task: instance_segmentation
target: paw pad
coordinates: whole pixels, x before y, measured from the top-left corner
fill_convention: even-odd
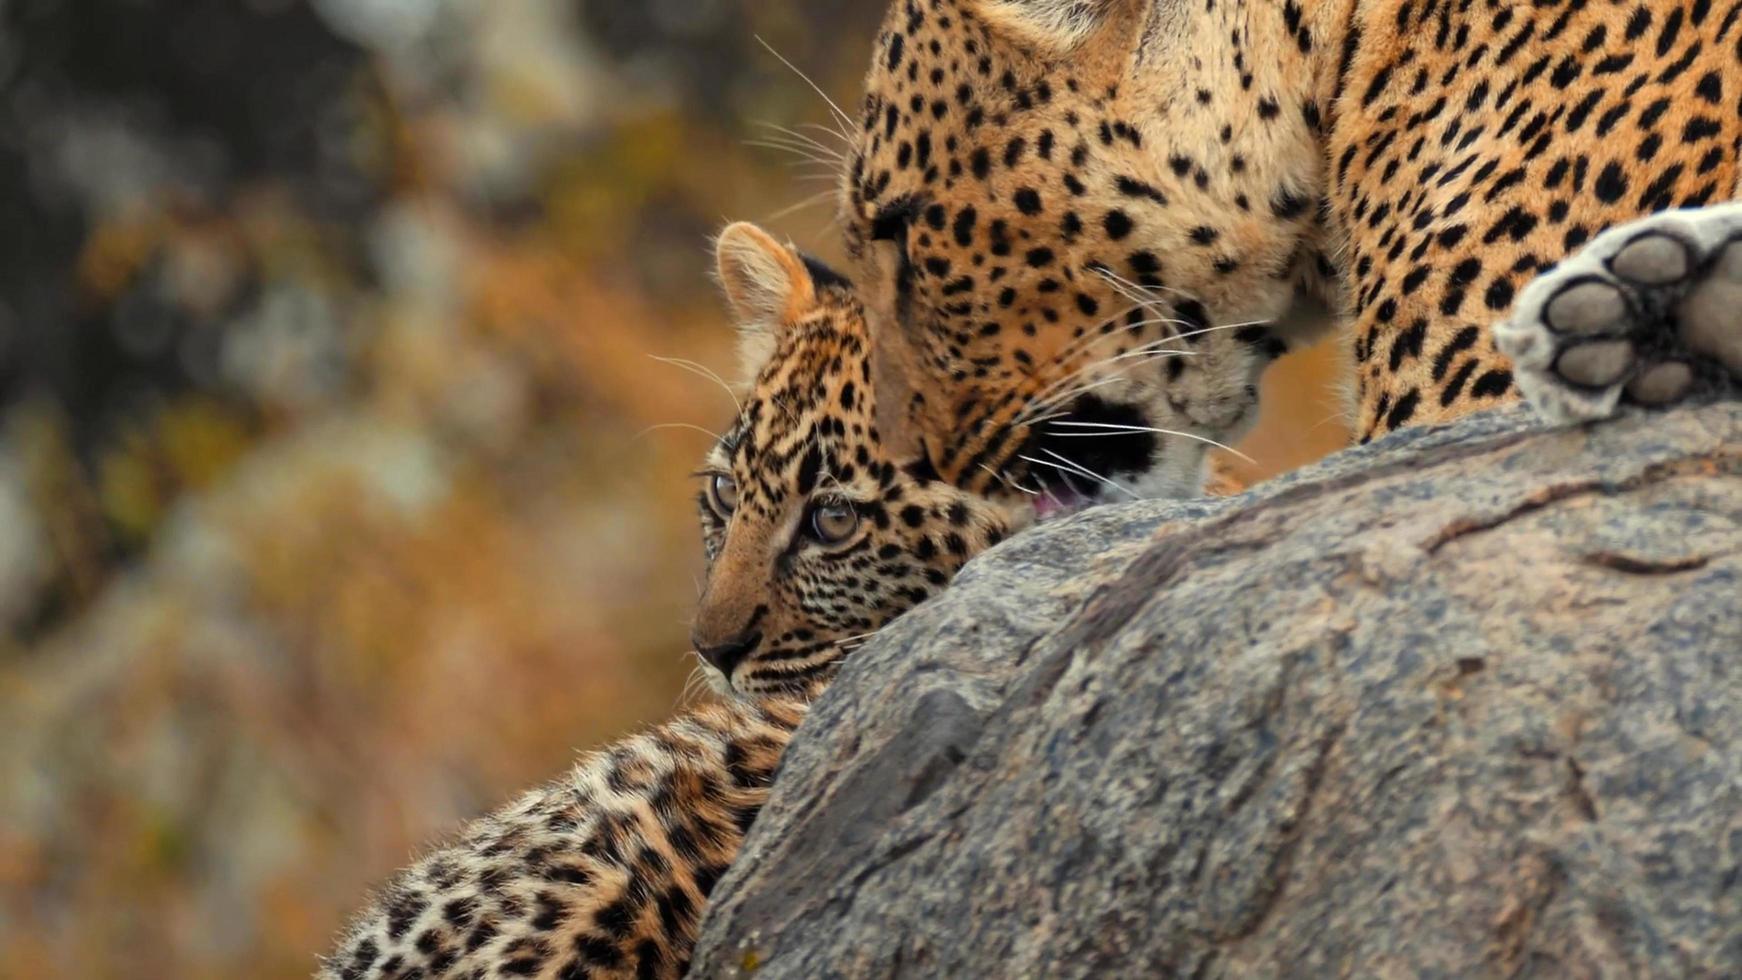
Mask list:
[[[1688,296],[1681,309],[1683,335],[1691,351],[1719,361],[1733,374],[1742,374],[1742,330],[1737,329],[1737,322],[1742,319],[1742,243],[1733,243],[1726,246],[1713,267],[1710,277]]]
[[[1622,323],[1629,314],[1620,288],[1600,280],[1585,280],[1566,287],[1550,301],[1544,317],[1550,328],[1562,333],[1594,333],[1609,330]]]
[[[1610,271],[1635,284],[1649,286],[1661,286],[1679,282],[1688,277],[1695,265],[1687,245],[1669,235],[1651,232],[1638,236],[1621,248],[1609,262]]]
[[[1557,360],[1556,369],[1561,375],[1576,383],[1589,387],[1604,387],[1615,383],[1633,367],[1634,351],[1632,344],[1626,341],[1597,341],[1583,344],[1566,349]]]
[[[1729,395],[1742,390],[1742,204],[1727,204],[1703,209],[1663,212],[1606,231],[1523,290],[1509,318],[1495,327],[1497,344],[1513,361],[1520,387],[1535,408],[1559,422],[1607,417],[1621,401],[1657,408],[1691,398]]]
[[[1630,398],[1643,405],[1658,406],[1673,403],[1684,396],[1693,382],[1693,372],[1686,363],[1670,361],[1647,368],[1628,383],[1626,390]]]

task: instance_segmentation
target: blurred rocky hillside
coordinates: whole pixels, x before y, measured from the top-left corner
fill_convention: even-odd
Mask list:
[[[881,4],[735,0],[0,0],[0,724],[0,976],[301,976],[363,889],[436,833],[566,764],[576,751],[671,710],[692,667],[683,642],[699,564],[689,469],[731,405],[715,384],[655,356],[729,369],[730,340],[706,275],[706,236],[726,218],[760,219],[826,256],[834,253],[828,201],[827,168],[753,143],[788,141],[759,122],[799,129],[829,118],[820,98],[756,40],[760,35],[842,101],[853,97]],[[1320,371],[1329,353],[1275,382],[1293,426],[1266,430],[1249,444],[1259,475],[1315,457],[1342,437]]]

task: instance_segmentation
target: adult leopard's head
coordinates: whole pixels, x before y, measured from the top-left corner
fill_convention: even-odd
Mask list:
[[[1196,492],[1207,442],[1237,438],[1255,415],[1257,375],[1282,345],[1263,325],[1287,309],[1318,203],[1305,196],[1319,164],[1313,139],[1318,110],[1267,101],[1272,81],[1302,63],[1293,34],[1287,50],[1241,51],[1240,32],[1271,11],[1164,0],[901,0],[893,4],[875,51],[840,195],[849,251],[864,267],[861,282],[888,347],[904,344],[918,384],[907,407],[939,472],[953,482],[994,496],[1039,490],[1042,508],[1114,495],[1172,495]],[[1209,64],[1193,51],[1227,50],[1225,29],[1235,32],[1234,58]],[[1277,5],[1277,34],[1289,16]]]
[[[943,586],[969,557],[1002,539],[1017,520],[1008,508],[941,482],[878,417],[877,375],[863,308],[848,281],[745,223],[727,227],[717,242],[718,275],[738,326],[746,389],[740,414],[705,459],[699,503],[709,573],[691,638],[698,653],[733,690],[744,695],[814,691],[855,644]]]

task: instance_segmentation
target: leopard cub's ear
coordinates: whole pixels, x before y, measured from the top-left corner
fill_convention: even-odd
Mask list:
[[[1106,23],[1110,15],[1128,5],[1128,0],[972,0],[972,5],[988,26],[1032,47],[1056,53],[1069,52]]]
[[[802,257],[790,246],[782,244],[753,223],[737,222],[725,228],[715,242],[717,275],[739,333],[740,364],[744,382],[752,382],[775,349],[782,327],[813,308],[817,302],[816,285]]]

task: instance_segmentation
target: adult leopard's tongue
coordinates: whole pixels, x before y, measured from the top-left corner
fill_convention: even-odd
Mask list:
[[[1064,409],[1038,423],[1016,457],[1028,467],[1022,481],[1031,491],[1037,484],[1041,493],[1032,498],[1037,520],[1043,521],[1080,510],[1104,499],[1104,489],[1123,488],[1121,481],[1144,475],[1154,464],[1158,438],[1139,409],[1089,394],[1077,398]]]
[[[1037,521],[1044,521],[1060,516],[1070,514],[1088,505],[1091,501],[1075,491],[1061,488],[1049,488],[1034,498],[1034,504]]]

